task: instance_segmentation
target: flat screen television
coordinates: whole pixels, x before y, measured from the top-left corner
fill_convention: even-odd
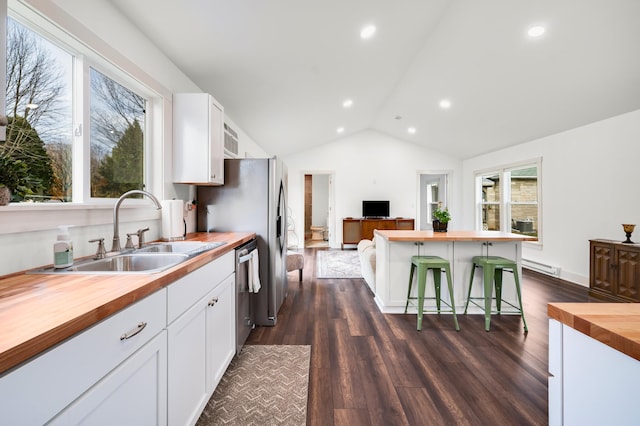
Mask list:
[[[362,217],[389,217],[389,201],[374,201],[366,200],[362,202]]]

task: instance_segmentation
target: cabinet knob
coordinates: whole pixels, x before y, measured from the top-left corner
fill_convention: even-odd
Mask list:
[[[208,306],[213,306],[219,301],[218,297],[216,297],[212,298],[208,303]]]

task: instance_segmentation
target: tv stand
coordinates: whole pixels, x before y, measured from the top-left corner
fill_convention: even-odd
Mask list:
[[[414,219],[410,218],[372,218],[368,217],[360,218],[354,218],[348,217],[343,219],[343,230],[341,247],[344,248],[344,244],[355,244],[364,239],[373,240],[373,231],[376,229],[381,230],[385,229],[390,230],[414,230]]]

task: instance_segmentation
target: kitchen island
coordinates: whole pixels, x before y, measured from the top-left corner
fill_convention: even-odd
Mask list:
[[[551,303],[548,305],[549,325],[549,425],[572,424],[602,424],[633,425],[638,424],[637,403],[637,387],[640,382],[640,303]]]
[[[408,282],[412,255],[426,255],[439,256],[450,261],[454,292],[454,301],[459,314],[464,311],[470,276],[472,269],[472,257],[480,255],[500,256],[516,261],[521,275],[522,241],[535,241],[535,238],[523,235],[496,231],[450,231],[445,233],[429,231],[391,230],[376,230],[376,279],[373,288],[376,304],[383,313],[403,313],[407,298]],[[510,274],[505,274],[503,299],[510,303],[517,304],[515,288]],[[434,297],[434,290],[431,274],[428,274],[425,297]],[[475,284],[472,297],[481,297],[481,285]],[[442,285],[442,297],[446,300],[450,299],[446,285]],[[468,313],[480,313],[479,309],[470,304]],[[476,274],[474,280],[480,280],[483,274]],[[415,313],[417,309],[410,307],[409,312]],[[509,311],[504,307],[505,314]],[[415,292],[418,286],[413,286]]]

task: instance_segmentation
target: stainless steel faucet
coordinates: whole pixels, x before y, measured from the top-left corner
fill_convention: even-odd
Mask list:
[[[146,191],[142,190],[131,190],[121,195],[117,201],[114,207],[113,214],[113,225],[114,229],[113,242],[111,252],[117,252],[121,251],[120,241],[119,234],[119,208],[125,198],[135,194],[139,194],[144,195],[150,198],[155,204],[158,211],[162,208],[159,200],[152,194]]]

